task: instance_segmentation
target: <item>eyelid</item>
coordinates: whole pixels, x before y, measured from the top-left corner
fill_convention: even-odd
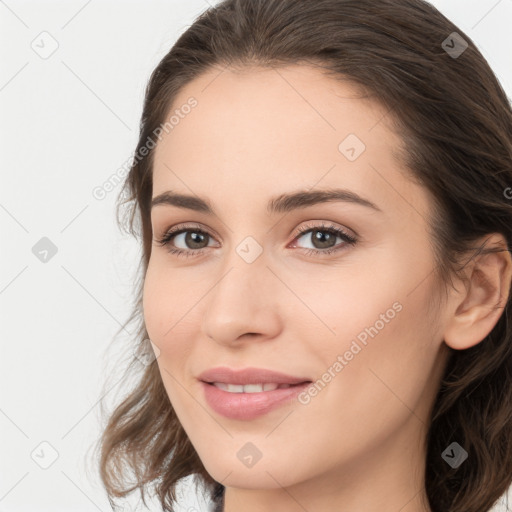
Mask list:
[[[337,246],[323,250],[321,249],[311,249],[298,247],[300,249],[310,251],[313,253],[328,255],[335,252],[343,250],[344,246],[348,245],[350,246],[354,246],[359,243],[359,236],[355,234],[351,234],[346,228],[336,225],[330,221],[327,223],[324,221],[309,221],[311,224],[297,228],[297,232],[292,242],[294,242],[303,236],[314,231],[321,231],[335,233],[337,237],[341,238],[343,242],[341,245],[342,247],[336,249]],[[292,246],[296,248],[296,244]]]
[[[350,238],[360,239],[359,234],[352,229],[348,229],[339,225],[335,225],[332,221],[314,220],[304,221],[310,224],[304,225],[302,224],[293,230],[289,236],[293,236],[293,241],[298,237],[314,229],[333,230],[338,230],[342,232]],[[183,222],[172,226],[163,230],[162,235],[157,238],[161,239],[168,236],[166,235],[177,234],[183,231],[192,231],[196,230],[207,234],[213,237],[222,239],[213,229],[203,227],[200,223],[191,223]]]
[[[190,224],[186,222],[180,223],[166,229],[162,230],[162,234],[157,238],[161,240],[171,235],[176,235],[182,232],[187,231],[196,231],[203,232],[207,234],[213,238],[222,238],[213,230],[205,227],[198,223],[194,223]]]
[[[338,237],[342,239],[342,243],[330,248],[321,249],[297,247],[305,254],[321,258],[343,251],[346,246],[354,246],[359,243],[360,238],[357,233],[353,235],[347,231],[353,231],[336,225],[331,221],[308,221],[309,225],[302,225],[296,228],[294,237],[292,243],[303,236],[314,231],[325,231],[333,233]],[[185,222],[173,226],[167,229],[162,236],[157,238],[156,241],[160,246],[168,248],[168,252],[179,258],[199,256],[207,249],[212,247],[205,247],[198,249],[183,249],[170,246],[170,242],[177,236],[185,232],[200,232],[206,235],[211,239],[216,240],[216,236],[212,235],[209,230],[197,223],[191,225]],[[292,247],[296,247],[295,243]]]
[[[323,230],[330,231],[328,230],[340,231],[345,235],[350,238],[359,239],[359,235],[354,230],[338,225],[331,221],[317,220],[311,220],[309,221],[304,221],[308,224],[304,225],[302,224],[294,230],[296,231],[295,237],[296,237],[309,232],[312,230]]]

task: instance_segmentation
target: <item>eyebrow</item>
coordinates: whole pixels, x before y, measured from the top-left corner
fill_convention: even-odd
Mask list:
[[[318,204],[328,202],[345,202],[359,205],[370,208],[381,213],[382,211],[376,204],[352,191],[344,189],[327,189],[329,190],[302,191],[286,194],[282,194],[270,199],[267,205],[267,212],[271,214],[282,213],[304,208]],[[195,196],[166,191],[152,199],[151,208],[160,205],[169,205],[192,210],[210,215],[216,215],[214,209],[208,200]]]

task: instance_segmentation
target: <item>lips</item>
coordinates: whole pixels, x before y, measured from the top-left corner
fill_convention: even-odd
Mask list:
[[[277,389],[286,389],[297,384],[285,384],[269,383],[245,384],[247,385],[218,382],[214,382],[210,384],[212,384],[216,387],[222,390],[232,393],[255,393],[267,391],[273,391]]]
[[[201,382],[205,400],[212,410],[221,415],[234,420],[252,420],[268,413],[278,407],[288,404],[298,403],[296,398],[311,382],[309,378],[293,376],[265,369],[249,368],[242,370],[236,370],[226,367],[218,367],[203,372],[198,378]]]
[[[279,372],[261,368],[248,368],[240,370],[232,369],[228,367],[215,367],[207,370],[200,374],[198,379],[207,383],[218,383],[236,385],[240,386],[253,385],[275,384],[280,385],[295,385],[312,381],[308,378],[289,375]]]

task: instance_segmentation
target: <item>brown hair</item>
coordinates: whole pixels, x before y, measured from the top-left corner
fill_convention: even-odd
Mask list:
[[[332,76],[352,82],[387,108],[404,142],[404,163],[413,178],[431,193],[435,204],[430,222],[432,245],[437,262],[436,275],[446,284],[462,270],[458,264],[461,254],[495,251],[473,243],[489,233],[501,233],[507,241],[507,249],[512,246],[512,205],[504,193],[512,184],[512,110],[507,96],[487,63],[469,37],[424,0],[225,0],[201,14],[165,55],[152,74],[147,87],[136,155],[164,122],[179,90],[212,67],[276,66],[301,63],[313,63]],[[509,298],[496,326],[483,341],[466,350],[452,351],[433,409],[428,433],[425,486],[430,507],[434,512],[481,512],[489,510],[512,483],[512,311]],[[176,485],[181,478],[191,475],[205,486],[211,497],[223,489],[206,471],[174,412],[161,380],[155,360],[145,368],[125,398],[110,415],[98,445],[100,449],[99,473],[111,501],[139,489],[144,502],[144,490],[153,486],[164,510],[171,510],[176,502]],[[129,322],[137,321],[136,350],[151,351],[142,316],[142,286],[153,243],[150,216],[153,150],[145,158],[134,161],[118,200],[118,214],[128,205],[123,217],[125,229],[143,242],[137,295]],[[469,453],[469,460],[453,470],[440,455],[455,440]],[[469,46],[458,56],[448,50],[455,45],[453,32],[458,32]],[[141,368],[135,356],[125,375]],[[127,471],[133,471],[133,481],[129,485]]]

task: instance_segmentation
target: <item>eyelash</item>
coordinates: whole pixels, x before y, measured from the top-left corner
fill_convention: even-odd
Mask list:
[[[339,247],[322,250],[318,249],[303,249],[307,255],[327,255],[342,250],[345,245],[353,246],[357,243],[358,239],[350,235],[338,227],[331,224],[327,226],[323,224],[321,226],[313,225],[302,226],[297,229],[298,233],[294,238],[294,240],[306,234],[316,230],[323,232],[327,232],[341,238],[346,243]],[[209,233],[198,226],[188,226],[178,225],[166,232],[162,238],[155,240],[161,247],[168,246],[171,240],[176,236],[185,232],[191,232],[203,234],[212,237]],[[168,247],[168,252],[179,257],[199,256],[206,248],[185,250]]]

